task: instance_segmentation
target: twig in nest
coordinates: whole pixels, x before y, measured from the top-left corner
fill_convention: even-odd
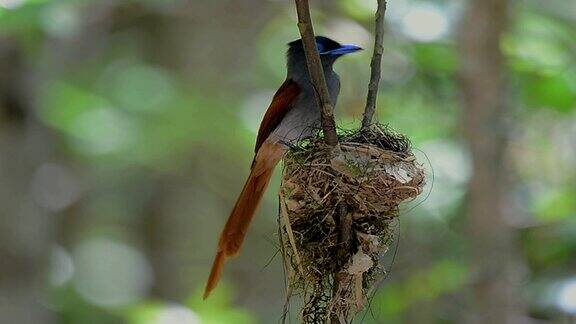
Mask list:
[[[338,145],[338,139],[336,131],[336,127],[334,117],[334,108],[330,98],[319,53],[316,44],[313,26],[311,18],[308,0],[295,0],[298,18],[298,26],[301,36],[305,53],[308,70],[311,78],[312,84],[315,90],[317,100],[321,108],[322,116],[322,126],[326,143],[333,148]]]
[[[301,276],[304,276],[304,271],[302,267],[302,263],[297,248],[296,243],[292,229],[290,223],[288,216],[288,210],[287,212],[285,201],[280,200],[281,208],[281,225],[285,228],[288,238],[290,244],[293,250],[295,260],[297,264],[297,268]]]
[[[365,110],[362,123],[362,129],[367,130],[371,124],[373,116],[376,110],[378,89],[381,76],[381,64],[383,52],[384,20],[387,5],[386,0],[378,0],[378,8],[376,13],[375,26],[375,41],[373,54],[371,62],[371,73]]]

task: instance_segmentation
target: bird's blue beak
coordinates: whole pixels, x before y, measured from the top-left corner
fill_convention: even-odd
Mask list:
[[[352,53],[357,51],[362,50],[362,48],[358,46],[354,45],[342,45],[341,47],[328,51],[322,52],[319,54],[326,55],[324,54],[334,55],[338,56]]]

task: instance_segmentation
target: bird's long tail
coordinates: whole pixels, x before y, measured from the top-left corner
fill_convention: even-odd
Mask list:
[[[252,219],[271,178],[275,167],[286,151],[286,147],[280,144],[265,142],[258,151],[252,166],[251,172],[220,236],[217,253],[212,268],[204,293],[205,300],[218,283],[224,267],[225,262],[228,258],[237,254],[240,249]]]

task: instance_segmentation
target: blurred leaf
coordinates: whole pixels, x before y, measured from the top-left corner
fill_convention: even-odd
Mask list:
[[[339,4],[342,9],[346,15],[359,20],[372,20],[375,14],[377,6],[377,0],[340,0]]]
[[[198,313],[202,319],[203,324],[223,324],[221,323],[247,324],[256,323],[255,319],[246,311],[240,308],[232,307],[232,292],[226,284],[221,283],[216,291],[215,290],[207,300],[202,300],[202,293],[199,291],[190,299],[188,303],[192,309],[198,312]]]
[[[418,44],[414,45],[413,56],[415,63],[419,69],[421,69],[427,72],[454,72],[457,67],[457,55],[454,47],[448,44],[434,43],[427,43],[423,44]]]
[[[568,26],[557,20],[534,13],[524,12],[518,16],[512,33],[503,38],[503,49],[512,59],[511,64],[517,70],[548,72],[554,71],[558,72],[567,67],[573,56],[570,52],[570,47],[573,40],[573,33]]]
[[[127,318],[128,324],[179,324],[206,324],[209,322],[202,321],[199,315],[191,309],[185,306],[173,303],[164,303],[153,301],[148,301],[130,308],[124,312]]]
[[[57,129],[62,131],[71,133],[73,124],[77,117],[88,110],[109,106],[109,103],[104,98],[97,96],[82,88],[63,82],[55,82],[48,85],[44,92],[45,93],[43,109],[41,111],[41,116],[48,124]]]
[[[124,323],[122,314],[120,314],[114,311],[105,310],[102,308],[89,303],[85,299],[78,295],[77,291],[70,285],[67,285],[51,290],[48,297],[48,301],[50,304],[50,309],[58,312],[59,323],[87,323],[110,324],[119,324]]]
[[[576,190],[570,189],[561,189],[559,190],[555,190],[537,198],[535,209],[536,216],[543,221],[561,221],[570,217],[576,216]]]
[[[576,108],[576,86],[573,85],[569,73],[561,73],[557,74],[543,75],[534,76],[526,78],[523,90],[524,96],[527,103],[529,105],[537,107],[552,108],[562,111],[569,111]]]
[[[383,292],[378,294],[375,298],[375,305],[377,310],[389,316],[393,316],[395,314],[401,314],[408,306],[405,296],[406,294],[402,291],[402,287],[393,284],[383,285]]]
[[[393,128],[402,133],[406,133],[415,145],[419,145],[424,142],[444,137],[448,137],[453,131],[456,115],[452,113],[454,108],[453,106],[447,105],[442,106],[432,99],[426,98],[421,90],[417,89],[411,89],[411,92],[393,93],[388,93],[384,96],[380,96],[382,103],[379,105],[381,121],[385,123],[389,123]]]
[[[68,38],[74,36],[81,28],[82,24],[81,9],[78,2],[70,1],[55,1],[49,3],[43,10],[40,18],[40,22],[44,31],[51,36],[59,38]]]
[[[573,255],[576,248],[576,222],[572,221],[563,221],[565,222],[551,223],[542,226],[536,227],[527,232],[523,241],[523,247],[529,263],[532,269],[536,272],[544,271],[547,272],[554,271],[555,268],[560,271],[566,271],[565,262],[573,260]]]
[[[43,5],[49,1],[47,0],[25,0],[20,4],[11,9],[9,9],[4,6],[0,6],[0,28],[3,33],[10,32],[21,33],[35,30],[39,24],[41,11],[44,7]]]
[[[125,311],[127,319],[127,324],[155,324],[155,320],[158,314],[162,308],[162,303],[158,302],[151,301],[147,301],[134,306],[129,308]]]
[[[135,158],[140,163],[160,165],[166,163],[174,167],[178,162],[187,163],[185,159],[173,159],[173,155],[186,152],[190,152],[190,148],[196,143],[202,143],[216,147],[220,145],[225,145],[227,151],[234,152],[233,148],[243,148],[253,141],[252,135],[238,123],[238,117],[233,112],[234,105],[228,106],[219,101],[194,95],[187,95],[178,98],[164,109],[161,114],[145,119],[144,124],[145,131],[143,140],[138,143],[133,153]]]
[[[48,86],[44,108],[41,113],[42,118],[50,125],[69,136],[70,142],[80,152],[88,154],[102,154],[117,153],[134,145],[138,142],[139,128],[137,121],[115,108],[105,99],[78,87],[58,82]]]
[[[431,270],[429,276],[429,284],[433,291],[440,293],[438,294],[454,291],[466,284],[468,272],[466,266],[462,263],[451,260],[444,260],[435,265]]]
[[[462,263],[451,260],[443,260],[426,269],[422,269],[412,274],[406,281],[397,283],[391,283],[383,287],[380,293],[376,295],[377,308],[385,314],[390,315],[401,313],[410,306],[423,301],[433,300],[444,294],[458,290],[466,283],[468,275],[467,269]]]
[[[120,107],[135,112],[154,112],[166,108],[174,98],[176,94],[173,80],[167,72],[159,68],[135,63],[118,62],[109,66],[99,82],[99,87],[112,101]]]

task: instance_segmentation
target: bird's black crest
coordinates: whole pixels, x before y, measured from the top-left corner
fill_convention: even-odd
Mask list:
[[[319,52],[323,52],[328,51],[339,48],[341,44],[327,37],[323,36],[317,36],[315,37]],[[288,43],[289,49],[290,50],[299,50],[303,49],[303,44],[301,39],[299,39]]]

